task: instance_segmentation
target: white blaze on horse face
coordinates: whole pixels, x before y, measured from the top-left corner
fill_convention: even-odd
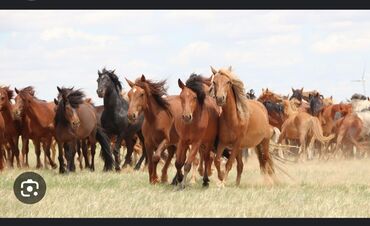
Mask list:
[[[136,88],[133,88],[132,92],[133,91],[134,94],[137,90]]]

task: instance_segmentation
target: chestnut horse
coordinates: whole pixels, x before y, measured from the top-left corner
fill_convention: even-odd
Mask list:
[[[211,151],[215,149],[215,145],[217,137],[218,127],[219,109],[213,98],[207,95],[203,87],[205,78],[199,75],[192,74],[185,84],[178,78],[178,84],[181,89],[180,95],[182,110],[181,117],[175,117],[175,127],[179,137],[176,153],[176,163],[175,165],[177,170],[176,179],[180,186],[181,189],[185,188],[187,180],[187,176],[190,171],[192,164],[198,152],[202,154],[204,163],[203,186],[209,186],[208,171],[211,163],[210,158]],[[186,153],[188,148],[191,148],[187,157]],[[182,168],[184,165],[184,175],[182,175]]]
[[[282,126],[281,134],[280,134],[278,142],[280,144],[283,140],[287,139],[294,140],[299,140],[301,147],[300,153],[306,153],[307,142],[311,140],[310,146],[316,140],[320,141],[323,145],[333,139],[335,135],[331,134],[327,137],[323,135],[321,124],[318,118],[311,115],[305,112],[293,111],[291,104],[289,100],[283,100],[285,113],[288,117]]]
[[[47,102],[42,100],[37,99],[34,95],[34,88],[30,86],[20,90],[16,89],[15,90],[17,94],[15,107],[14,112],[17,118],[23,117],[25,121],[22,121],[22,153],[26,158],[25,164],[28,165],[28,138],[32,139],[34,144],[37,158],[37,168],[41,168],[42,164],[40,159],[41,149],[41,142],[45,143],[44,144],[44,150],[47,157],[52,168],[56,168],[57,166],[52,159],[50,155],[50,150],[54,133],[54,124],[53,122],[55,114],[54,110],[55,104],[51,102]]]
[[[0,114],[1,114],[4,121],[5,130],[4,131],[5,138],[11,149],[11,156],[9,156],[10,164],[11,167],[13,167],[14,157],[16,158],[18,168],[19,167],[21,167],[21,164],[19,156],[20,156],[18,145],[18,140],[20,133],[20,124],[18,120],[15,120],[13,112],[13,105],[11,104],[11,100],[14,96],[14,92],[8,87],[0,87]]]
[[[145,145],[147,152],[149,181],[152,185],[158,182],[157,169],[157,165],[160,160],[161,153],[166,149],[168,150],[169,154],[163,167],[162,171],[161,182],[164,183],[168,181],[167,171],[172,158],[176,150],[176,145],[179,138],[173,124],[173,117],[180,114],[181,108],[180,100],[177,96],[165,97],[167,93],[165,86],[166,80],[156,82],[146,79],[143,74],[140,79],[139,77],[134,83],[126,78],[127,82],[131,88],[128,93],[129,105],[127,115],[130,122],[135,123],[141,114],[145,115],[142,127],[142,132],[144,137]]]
[[[237,160],[237,175],[236,184],[239,185],[243,168],[242,153],[242,149],[246,147],[249,148],[256,147],[256,151],[260,165],[261,172],[263,173],[265,180],[271,179],[277,183],[273,162],[270,156],[269,149],[269,145],[271,134],[267,111],[263,104],[255,100],[250,100],[246,98],[243,82],[231,71],[231,67],[228,69],[220,69],[218,71],[211,67],[214,78],[213,83],[215,96],[217,105],[222,107],[222,112],[219,121],[219,128],[217,152],[215,160],[215,165],[218,172],[218,177],[221,182],[221,186],[223,186],[227,178],[229,172],[235,159]],[[221,155],[225,147],[229,147],[232,149],[231,154],[225,166],[225,172],[222,172],[220,167],[221,163]]]
[[[61,88],[57,87],[59,94],[61,100],[54,99],[54,101],[57,106],[56,114],[54,119],[55,125],[55,137],[58,143],[59,148],[59,155],[58,157],[60,165],[60,174],[65,172],[64,158],[63,160],[64,152],[63,147],[67,147],[65,155],[66,155],[68,170],[75,171],[74,160],[74,156],[76,152],[77,142],[79,140],[89,139],[90,144],[95,144],[97,139],[100,144],[102,149],[102,157],[104,161],[104,170],[108,170],[112,168],[113,161],[110,149],[109,139],[97,125],[97,120],[95,110],[92,104],[84,101],[85,94],[79,90],[75,90],[66,88]],[[92,161],[91,170],[94,170],[94,161]],[[92,159],[94,159],[93,153],[96,151],[92,150]]]

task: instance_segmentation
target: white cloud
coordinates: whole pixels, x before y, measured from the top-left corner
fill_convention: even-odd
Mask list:
[[[183,48],[180,51],[177,56],[176,56],[170,60],[172,63],[180,65],[187,65],[191,62],[198,60],[202,57],[206,57],[209,53],[210,47],[210,43],[203,41],[198,41],[190,43]]]
[[[361,51],[361,52],[370,50],[370,32],[359,32],[355,33],[351,32],[344,32],[340,33],[333,33],[317,41],[312,44],[312,50],[319,53],[335,53],[340,52],[357,51]]]

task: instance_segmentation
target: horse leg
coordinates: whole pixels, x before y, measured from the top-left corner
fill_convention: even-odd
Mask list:
[[[230,156],[226,163],[225,168],[225,174],[221,181],[221,185],[224,186],[228,177],[228,175],[237,156],[241,154],[242,148],[237,144],[236,144],[232,151]],[[241,177],[241,175],[238,176]]]
[[[186,156],[186,152],[187,146],[181,139],[178,145],[177,144],[176,155],[176,160],[175,164],[176,170],[177,171],[175,176],[171,184],[173,185],[177,185],[178,183],[182,182],[183,178],[182,168],[185,162]]]
[[[59,168],[59,172],[60,174],[64,174],[66,172],[64,160],[64,144],[60,142],[57,142],[58,148],[58,152]]]
[[[141,144],[142,146],[142,152],[141,156],[139,160],[135,166],[134,170],[140,170],[142,162],[143,162],[145,158],[146,161],[144,162],[147,162],[146,155],[147,157],[146,152],[146,148],[144,140],[144,137],[141,131],[137,133],[138,136]]]
[[[243,160],[243,152],[240,152],[237,156],[236,158],[237,162],[237,171],[236,186],[239,186],[240,184],[241,179],[241,175],[243,171],[243,165],[244,167]]]
[[[114,150],[113,152],[115,160],[115,169],[116,171],[120,171],[121,168],[120,167],[121,160],[120,159],[120,153],[119,153],[121,146],[123,138],[124,133],[123,135],[123,133],[118,136],[117,136],[115,145],[114,146]],[[129,138],[128,140],[130,140]]]
[[[167,171],[168,173],[168,168],[174,155],[176,151],[176,146],[170,146],[167,148],[168,152],[168,156],[162,169],[161,180],[162,183],[166,183],[168,180],[168,176]]]
[[[52,139],[50,137],[46,142],[45,144],[44,151],[47,158],[52,168],[53,169],[57,168],[57,165],[56,164],[51,157],[51,155],[50,151]]]
[[[19,168],[21,168],[21,165],[20,152],[18,144],[19,144],[19,136],[15,136],[14,138],[13,136],[13,140],[15,147],[14,151],[15,149],[14,155],[16,159],[18,169]]]
[[[146,140],[146,145],[145,145],[147,149],[146,148],[146,153],[148,161],[148,168],[149,180],[150,184],[156,184],[157,182],[157,174],[155,170],[154,172],[153,161],[153,149],[154,149],[153,145],[149,143]]]
[[[85,139],[81,140],[81,144],[82,152],[84,159],[85,164],[85,168],[91,168],[88,156],[88,152],[87,141],[88,140]]]
[[[81,152],[81,146],[82,146],[81,144],[82,140],[77,140],[76,142],[75,149],[78,156],[77,159],[79,163],[80,170],[84,169],[83,168],[82,159],[83,156]],[[74,159],[74,157],[72,158]],[[72,161],[74,162],[74,160]]]
[[[91,171],[95,171],[95,166],[94,161],[96,150],[96,144],[95,142],[91,142],[90,144],[91,148],[91,162],[90,169]]]
[[[35,139],[37,140],[34,140],[35,151],[37,159],[37,163],[36,168],[38,169],[43,167],[41,161],[40,157],[41,153],[41,143],[40,139]]]
[[[53,162],[57,161],[55,160],[56,154],[56,146],[57,144],[55,140],[53,138],[52,142],[51,147],[52,152],[51,155]]]
[[[209,177],[211,173],[211,168],[212,160],[211,156],[212,150],[211,152],[210,147],[206,147],[208,148],[204,150],[203,155],[204,168],[203,177],[203,182],[202,186],[204,187],[208,187],[209,185]],[[208,150],[210,151],[207,151]]]
[[[216,158],[215,156],[214,163],[217,170],[219,180],[222,181],[224,177],[224,172],[222,172],[221,167],[221,157],[223,152],[225,148],[225,146],[220,144],[220,142],[217,147]]]
[[[0,170],[1,172],[4,168],[4,156],[5,152],[4,151],[3,146],[0,142]]]
[[[29,148],[29,138],[25,136],[22,136],[22,148],[23,162],[23,166],[28,168],[29,166],[28,158]]]
[[[134,143],[132,139],[130,138],[129,138],[125,139],[125,140],[127,148],[127,152],[125,158],[124,165],[123,163],[122,168],[126,168],[127,166],[131,164],[132,160],[132,155],[134,147]]]
[[[157,166],[160,160],[160,157],[163,150],[167,145],[167,139],[164,139],[159,145],[156,150],[153,154],[152,158],[153,170],[156,176],[157,169]],[[167,180],[167,176],[168,175],[163,175],[163,170],[162,172],[162,176],[161,181],[165,180],[166,182]],[[167,172],[165,173],[167,174]]]
[[[187,180],[187,176],[189,173],[192,167],[192,165],[194,161],[196,158],[197,153],[199,153],[200,148],[201,144],[201,141],[199,141],[199,142],[193,145],[192,143],[189,155],[186,160],[184,168],[184,178],[181,183],[180,186],[181,189],[184,189],[186,185]]]

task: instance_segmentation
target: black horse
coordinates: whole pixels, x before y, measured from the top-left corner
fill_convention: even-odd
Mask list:
[[[310,114],[317,117],[323,108],[324,107],[323,102],[323,96],[318,93],[317,93],[313,95],[309,94],[309,102],[310,108],[309,110]]]
[[[144,143],[144,138],[141,131],[142,124],[144,119],[144,115],[139,116],[138,120],[134,124],[129,123],[127,115],[128,107],[129,105],[127,101],[121,97],[122,85],[114,71],[108,70],[104,68],[102,72],[98,71],[98,86],[97,93],[100,98],[104,98],[104,109],[101,116],[101,125],[110,137],[116,136],[116,139],[114,147],[115,167],[116,170],[120,170],[120,159],[119,152],[122,141],[124,139],[127,147],[127,152],[124,163],[122,167],[124,168],[132,162],[132,154],[134,146],[135,135],[139,136],[143,149],[143,156],[146,156],[146,151]],[[139,169],[142,161],[139,161],[135,168],[135,169]]]

